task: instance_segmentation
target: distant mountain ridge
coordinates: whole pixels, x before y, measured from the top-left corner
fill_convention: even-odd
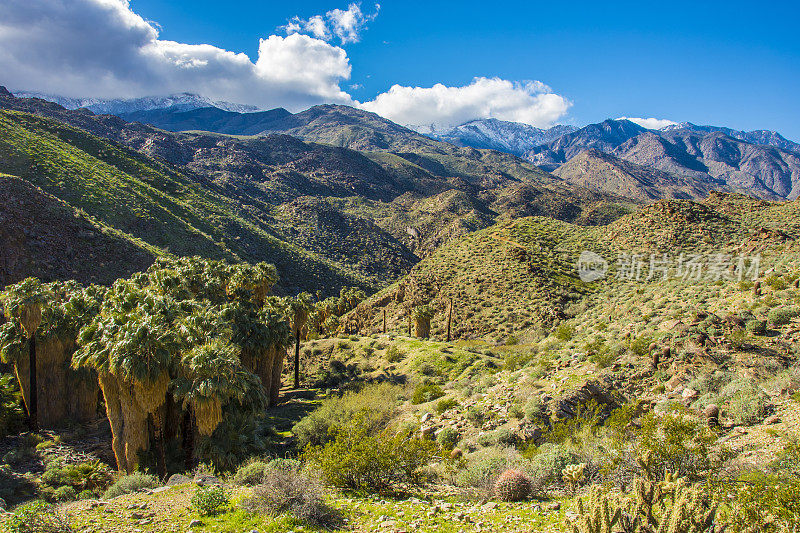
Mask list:
[[[125,99],[79,98],[73,98],[28,91],[15,91],[14,95],[21,98],[38,98],[56,103],[70,110],[85,108],[97,114],[112,114],[116,115],[161,109],[172,109],[178,111],[188,111],[201,108],[214,107],[220,110],[241,113],[248,113],[260,111],[259,107],[251,105],[234,103],[223,101],[217,101],[192,93],[181,93],[165,96],[156,96]]]

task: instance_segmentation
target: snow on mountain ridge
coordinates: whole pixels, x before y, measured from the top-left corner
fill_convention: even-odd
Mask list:
[[[536,146],[554,141],[563,135],[578,130],[573,126],[557,125],[547,129],[538,128],[525,124],[506,121],[491,118],[489,119],[478,119],[470,121],[448,130],[428,133],[427,135],[435,139],[450,142],[458,145],[499,150],[521,156]]]
[[[126,99],[78,98],[72,98],[27,91],[18,91],[14,93],[17,97],[30,98],[38,98],[56,103],[68,109],[86,108],[97,114],[118,114],[159,109],[174,108],[184,111],[188,111],[200,108],[213,107],[227,111],[242,113],[256,112],[262,110],[256,106],[220,101],[215,101],[205,97],[191,93],[183,93],[164,96],[156,96]]]

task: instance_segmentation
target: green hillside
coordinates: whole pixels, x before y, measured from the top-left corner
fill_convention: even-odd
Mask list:
[[[127,239],[138,239],[156,249],[158,254],[195,255],[233,260],[266,261],[277,264],[284,290],[310,289],[327,291],[332,286],[350,285],[371,286],[370,281],[340,265],[322,259],[276,238],[266,226],[236,203],[215,191],[213,184],[205,183],[116,144],[46,118],[10,111],[1,111],[0,116],[0,171],[21,177],[117,231]]]

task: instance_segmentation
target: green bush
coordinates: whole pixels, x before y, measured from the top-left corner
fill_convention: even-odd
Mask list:
[[[46,486],[56,489],[64,486],[68,486],[74,489],[75,493],[85,490],[89,490],[97,492],[105,489],[113,479],[113,475],[107,466],[99,461],[76,463],[68,463],[61,457],[47,461],[45,470],[41,477],[42,483]]]
[[[565,446],[551,443],[545,443],[536,449],[530,458],[530,464],[528,469],[534,478],[534,484],[538,486],[547,485],[556,482],[560,482],[562,477],[562,472],[568,465],[581,463],[581,456],[573,450]]]
[[[785,325],[790,323],[791,319],[800,316],[800,308],[794,307],[781,307],[777,308],[773,308],[768,315],[768,320],[772,325],[779,326]]]
[[[726,484],[725,490],[731,503],[724,515],[725,522],[732,526],[731,531],[748,531],[768,533],[775,533],[795,530],[800,522],[800,479],[793,476],[769,475],[758,471],[740,477],[736,483]]]
[[[222,511],[229,506],[230,502],[229,498],[223,486],[219,485],[212,485],[208,486],[199,486],[190,499],[190,508],[202,516],[214,516]]]
[[[341,426],[349,424],[357,416],[361,421],[368,420],[372,431],[378,432],[385,428],[397,411],[399,399],[402,391],[399,387],[389,384],[369,385],[359,392],[351,392],[339,397],[325,399],[319,407],[301,420],[293,428],[293,432],[297,439],[298,447],[302,449],[309,445],[320,445],[325,443],[329,440],[332,433],[336,433]]]
[[[242,486],[253,486],[261,483],[265,473],[269,466],[269,463],[264,461],[256,460],[240,466],[236,471],[233,478],[234,484]]]
[[[575,328],[567,324],[561,324],[554,330],[554,335],[557,339],[561,341],[566,342],[572,339],[575,333]]]
[[[388,493],[398,485],[419,484],[427,480],[422,468],[428,465],[436,450],[434,442],[415,438],[407,433],[394,433],[387,429],[380,432],[374,432],[370,421],[356,418],[347,425],[338,429],[333,439],[321,446],[310,447],[305,451],[304,456],[308,463],[319,469],[325,481],[338,488],[349,489],[365,492]]]
[[[411,403],[416,405],[433,401],[443,396],[444,394],[443,390],[438,385],[430,383],[417,385],[412,395]]]
[[[137,472],[132,474],[120,477],[116,482],[107,489],[103,495],[103,499],[109,499],[144,489],[150,489],[158,487],[160,484],[158,479],[154,476]]]
[[[54,501],[61,502],[65,502],[74,501],[77,497],[77,493],[75,489],[71,486],[66,485],[58,488],[54,491],[53,496]]]
[[[452,398],[445,398],[438,401],[435,408],[436,412],[440,414],[450,409],[458,406],[458,402]]]
[[[747,332],[753,335],[757,335],[761,336],[765,335],[766,331],[766,321],[753,318],[747,321],[745,327]]]
[[[4,437],[9,434],[17,432],[21,428],[23,420],[23,414],[20,405],[20,396],[16,380],[11,374],[0,375],[0,438]]]
[[[637,456],[646,456],[650,457],[652,472],[668,471],[682,477],[686,476],[692,479],[699,479],[718,468],[724,456],[718,454],[712,454],[711,449],[717,438],[717,434],[706,423],[692,416],[684,406],[671,406],[668,411],[661,413],[650,411],[640,418],[641,427],[638,432],[639,439],[636,445],[638,451]]]
[[[764,418],[768,402],[768,396],[753,381],[746,379],[741,379],[732,382],[725,386],[720,393],[719,400],[726,402],[726,413],[736,425],[750,425],[758,422]]]
[[[477,453],[467,457],[465,467],[457,473],[454,480],[456,484],[461,487],[478,489],[490,495],[495,479],[507,468],[522,465],[524,461],[515,450],[506,450],[495,448],[487,448]]]
[[[439,433],[437,437],[437,441],[442,448],[446,450],[453,449],[459,441],[460,437],[459,431],[455,428],[451,427],[444,427]]]
[[[396,363],[401,361],[405,358],[405,353],[398,349],[396,345],[393,344],[386,349],[385,357],[388,363]]]
[[[65,517],[54,507],[42,501],[36,501],[22,505],[15,509],[6,522],[6,528],[9,533],[72,533],[73,531]]]

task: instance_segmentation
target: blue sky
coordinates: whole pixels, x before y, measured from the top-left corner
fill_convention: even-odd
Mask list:
[[[461,86],[477,76],[540,80],[573,102],[568,118],[579,124],[620,116],[654,117],[730,126],[744,129],[773,128],[800,140],[800,8],[796,2],[591,2],[451,2],[383,1],[379,15],[362,35],[361,42],[346,46],[353,66],[352,81],[364,86],[352,94],[366,100],[396,84],[426,87],[438,82]],[[308,17],[341,6],[330,2],[241,2],[132,0],[133,10],[162,24],[164,38],[192,42],[206,42],[254,55],[258,36],[268,34],[292,16]],[[361,4],[366,12],[371,4]]]

